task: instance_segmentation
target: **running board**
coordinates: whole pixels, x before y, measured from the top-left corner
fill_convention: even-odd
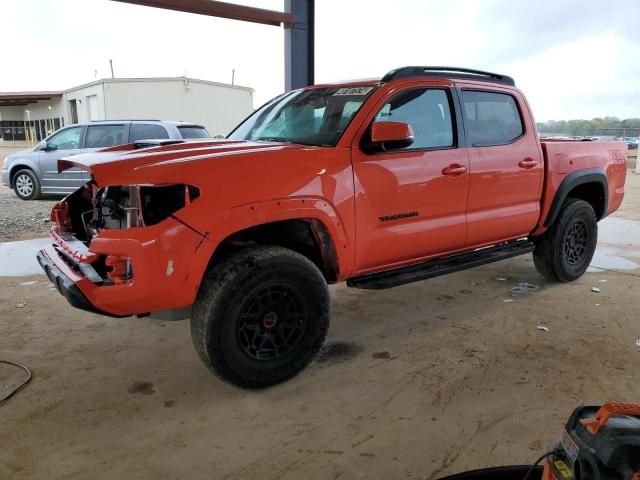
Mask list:
[[[532,252],[535,247],[533,243],[527,240],[518,241],[437,259],[414,265],[407,266],[352,278],[347,280],[347,285],[354,288],[378,290],[390,288],[447,274],[495,262]]]

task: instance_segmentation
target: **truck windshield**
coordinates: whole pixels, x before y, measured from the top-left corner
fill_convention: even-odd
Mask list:
[[[372,85],[371,86],[329,87],[294,91],[277,97],[255,112],[230,134],[228,138],[232,140],[279,141],[318,146],[335,146],[351,120],[374,89]]]

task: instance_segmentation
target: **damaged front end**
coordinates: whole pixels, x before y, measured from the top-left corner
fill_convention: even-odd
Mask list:
[[[182,184],[168,185],[143,185],[98,187],[94,182],[90,182],[54,206],[50,219],[57,227],[52,230],[52,236],[57,240],[73,241],[75,248],[79,247],[77,241],[82,242],[88,248],[91,244],[92,240],[106,230],[123,230],[146,227],[158,224],[190,204],[199,197],[199,191],[197,187]],[[130,258],[114,255],[109,255],[98,258],[91,257],[93,267],[101,277],[103,282],[117,284],[124,283],[134,278]]]
[[[197,232],[176,216],[200,197],[198,187],[182,184],[158,185],[133,185],[100,187],[92,180],[54,206],[51,215],[53,226],[50,233],[54,243],[39,253],[38,258],[42,267],[64,296],[76,307],[115,316],[144,315],[150,312],[184,307],[192,301],[188,298],[177,298],[171,295],[171,282],[177,281],[184,262],[170,254],[168,238],[191,237],[192,242],[198,240]],[[166,288],[158,287],[160,280]]]

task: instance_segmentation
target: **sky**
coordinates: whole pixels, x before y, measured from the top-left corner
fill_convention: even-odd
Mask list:
[[[395,0],[316,0],[316,83],[357,78],[380,78],[391,69],[405,65],[442,65],[475,68],[511,75],[527,97],[537,121],[614,116],[621,118],[640,117],[640,0]],[[109,59],[113,59],[115,77],[188,76],[230,84],[234,68],[236,83],[255,88],[254,103],[256,107],[284,90],[284,29],[121,3],[109,0],[23,0],[1,3],[0,16],[3,47],[0,62],[0,91],[47,90],[63,89],[110,76]],[[232,2],[282,11],[284,0],[239,0]]]

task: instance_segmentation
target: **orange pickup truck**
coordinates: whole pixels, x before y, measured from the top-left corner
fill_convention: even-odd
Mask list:
[[[40,265],[74,307],[113,316],[141,316],[165,311],[180,312],[191,319],[192,339],[203,362],[215,373],[236,385],[252,388],[266,387],[293,377],[310,362],[324,340],[329,324],[330,303],[327,284],[346,281],[350,287],[370,289],[388,288],[532,252],[536,268],[549,279],[565,282],[579,278],[589,265],[596,246],[598,221],[618,208],[624,196],[626,144],[612,142],[540,141],[528,103],[509,76],[474,70],[445,67],[405,67],[389,72],[380,80],[314,86],[285,93],[256,110],[224,140],[140,142],[60,160],[59,170],[78,166],[91,174],[91,181],[53,207],[52,243],[38,254]]]

